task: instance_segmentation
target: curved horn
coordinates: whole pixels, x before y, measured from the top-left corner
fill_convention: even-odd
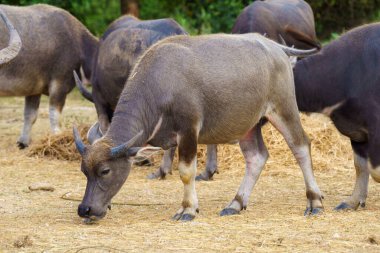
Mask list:
[[[320,49],[316,48],[308,50],[301,50],[284,46],[275,42],[273,43],[275,43],[289,56],[305,57],[311,55],[316,54],[319,50]]]
[[[76,126],[73,126],[73,133],[75,141],[75,144],[77,149],[82,156],[83,156],[83,155],[85,151],[85,145],[82,140],[80,135]]]
[[[315,38],[310,37],[310,35],[301,32],[296,29],[293,28],[288,25],[285,27],[285,31],[296,40],[300,42],[304,43],[310,47],[315,47],[319,49],[323,48],[322,47],[320,42]]]
[[[78,88],[83,97],[90,101],[91,102],[93,102],[93,97],[91,92],[86,89],[78,76],[75,70],[73,72],[76,85]]]
[[[17,31],[12,24],[6,15],[3,10],[0,9],[0,16],[6,25],[8,30],[10,34],[10,38],[9,40],[8,47],[4,48],[5,49],[0,50],[0,65],[10,62],[13,59],[18,55],[21,49],[22,45],[21,39]]]
[[[128,151],[137,140],[137,139],[141,137],[143,133],[143,131],[140,131],[140,132],[127,142],[116,147],[111,148],[111,156],[112,158],[116,158],[120,157],[125,156],[128,154]]]

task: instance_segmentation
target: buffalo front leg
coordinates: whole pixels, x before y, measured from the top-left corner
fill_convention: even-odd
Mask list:
[[[51,130],[53,134],[56,134],[61,132],[59,125],[59,120],[62,110],[64,106],[67,93],[67,91],[65,90],[60,82],[53,80],[50,85],[49,90],[49,117]]]
[[[251,192],[258,179],[265,164],[269,156],[267,149],[264,143],[261,131],[261,126],[258,125],[250,131],[239,143],[246,162],[246,170],[245,175],[237,193],[234,199],[222,210],[220,214],[221,216],[237,214],[243,209],[246,209]]]
[[[198,200],[195,188],[195,182],[197,158],[196,154],[197,150],[197,133],[194,131],[189,131],[189,132],[179,137],[179,141],[178,145],[179,151],[179,162],[178,167],[181,180],[184,186],[184,195],[181,208],[177,212],[173,217],[173,220],[189,221],[194,219],[196,214],[198,211]]]
[[[199,181],[208,181],[213,179],[213,176],[216,172],[217,174],[217,145],[207,145],[207,155],[206,166],[205,170],[196,177],[196,180]]]
[[[316,214],[323,210],[322,199],[323,197],[320,190],[313,173],[311,154],[310,149],[310,142],[303,129],[301,123],[298,111],[296,105],[293,111],[291,108],[283,108],[290,110],[277,114],[278,113],[273,113],[268,116],[268,119],[283,136],[301,168],[303,174],[306,187],[307,207],[305,211],[305,215]]]
[[[164,151],[164,153],[160,166],[157,170],[158,171],[154,172],[147,176],[148,179],[165,179],[165,178],[168,173],[171,174],[171,170],[174,157],[175,153],[176,147],[174,147]]]
[[[368,158],[367,154],[368,150],[368,143],[361,143],[351,142],[354,152],[354,162],[356,173],[356,180],[355,184],[354,189],[351,196],[350,196],[335,208],[335,210],[345,210],[349,209],[356,210],[359,206],[364,207],[368,192],[369,173],[368,166]]]
[[[41,95],[36,95],[34,96],[29,96],[25,97],[24,118],[24,123],[22,132],[17,142],[18,147],[21,149],[27,148],[30,143],[30,134],[32,127],[32,126],[35,122],[37,118]]]

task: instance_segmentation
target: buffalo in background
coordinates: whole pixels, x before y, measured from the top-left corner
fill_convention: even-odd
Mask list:
[[[37,117],[40,100],[42,94],[49,96],[49,116],[52,133],[59,133],[59,116],[65,103],[66,95],[76,86],[72,74],[72,70],[78,70],[82,67],[86,76],[90,78],[93,59],[99,41],[90,33],[86,27],[67,11],[47,5],[40,4],[26,7],[19,7],[0,5],[0,14],[6,24],[0,23],[0,33],[5,35],[0,37],[0,48],[4,48],[0,53],[0,58],[3,59],[4,53],[8,54],[5,60],[0,60],[0,96],[25,96],[24,125],[21,135],[17,142],[20,149],[29,146],[31,129]]]

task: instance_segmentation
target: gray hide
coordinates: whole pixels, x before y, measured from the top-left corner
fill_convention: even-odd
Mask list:
[[[27,7],[19,7],[0,5],[0,10],[5,13],[17,31],[22,41],[22,49],[8,63],[0,65],[0,96],[25,96],[24,123],[23,131],[18,141],[19,148],[23,148],[29,145],[31,128],[37,117],[41,94],[49,95],[49,111],[50,123],[53,133],[59,132],[59,117],[65,102],[66,95],[71,91],[75,84],[72,74],[72,70],[79,70],[82,66],[87,77],[91,76],[92,58],[97,46],[97,39],[74,17],[66,11],[55,7],[40,4]],[[0,48],[7,48],[10,39],[7,27],[1,22],[0,27]],[[12,36],[11,40],[18,37]],[[13,52],[18,51],[14,48]]]
[[[121,92],[132,69],[139,57],[151,46],[155,43],[165,38],[170,36],[187,34],[185,30],[177,23],[173,19],[139,20],[129,15],[125,15],[116,20],[109,26],[100,40],[94,71],[91,78],[91,82],[93,87],[92,92],[87,91],[78,78],[76,78],[77,85],[81,91],[82,95],[94,103],[97,111],[99,124],[94,124],[88,133],[88,140],[92,143],[106,132],[110,123]],[[166,151],[160,166],[157,171],[149,175],[148,178],[165,178],[166,174],[171,172],[172,162],[175,150]],[[150,164],[150,160],[146,159],[139,164]]]
[[[314,15],[312,10],[309,4],[302,0],[267,0],[263,1],[255,1],[244,9],[241,14],[237,18],[232,30],[233,34],[255,33],[259,33],[277,42],[297,48],[302,49],[320,48],[321,46],[317,39],[315,30]],[[217,149],[216,145],[207,145],[207,157],[206,168],[195,179],[207,181],[213,179],[213,175],[217,172]],[[291,57],[292,66],[296,65],[297,57]]]
[[[306,214],[316,214],[323,208],[321,200],[322,196],[313,174],[309,141],[302,128],[296,102],[292,68],[287,55],[303,55],[313,53],[317,50],[303,51],[283,47],[258,34],[231,35],[218,34],[192,37],[178,36],[168,38],[156,44],[146,51],[134,68],[121,95],[108,131],[102,138],[93,144],[85,147],[77,134],[75,140],[82,155],[81,168],[87,178],[87,188],[82,202],[78,208],[78,214],[88,219],[98,219],[104,217],[113,196],[117,193],[128,177],[132,157],[148,149],[147,144],[165,149],[178,146],[179,150],[179,174],[184,186],[184,195],[182,204],[172,219],[179,220],[192,220],[198,210],[198,200],[195,187],[197,144],[220,144],[238,140],[246,162],[246,173],[236,196],[222,211],[221,215],[235,214],[246,208],[250,194],[268,158],[268,153],[261,135],[261,120],[266,119],[278,129],[286,140],[301,168],[305,179],[307,200]]]

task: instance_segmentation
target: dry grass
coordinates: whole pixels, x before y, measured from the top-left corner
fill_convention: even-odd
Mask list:
[[[80,155],[77,151],[74,140],[72,131],[66,130],[61,133],[55,135],[49,134],[43,138],[37,141],[37,143],[33,144],[28,151],[27,156],[33,157],[44,158],[52,158],[60,160],[73,161],[77,161],[81,159]],[[85,140],[87,132],[89,129],[89,125],[81,125],[77,128],[81,136],[82,140]]]
[[[71,97],[65,110],[64,127],[68,131],[65,137],[45,137],[48,130],[47,111],[43,104],[39,119],[34,129],[34,141],[29,150],[34,150],[43,142],[55,147],[55,142],[63,140],[69,147],[69,161],[55,155],[59,150],[39,152],[29,158],[28,151],[19,151],[15,144],[21,123],[18,119],[22,114],[21,100],[12,100],[12,107],[0,101],[0,174],[2,189],[0,193],[0,252],[117,252],[283,252],[379,252],[380,186],[371,179],[367,207],[356,212],[336,212],[331,209],[352,192],[355,175],[349,141],[338,133],[328,119],[320,115],[302,116],[303,125],[312,142],[312,151],[316,177],[325,197],[325,213],[317,217],[306,218],[302,215],[306,204],[305,189],[302,174],[282,137],[268,123],[264,130],[264,136],[271,156],[254,190],[247,210],[234,217],[219,217],[218,213],[234,196],[244,173],[244,161],[237,145],[224,145],[219,147],[218,157],[220,174],[214,176],[214,181],[196,183],[201,211],[194,221],[189,223],[174,222],[169,219],[180,206],[183,190],[177,170],[165,180],[147,180],[146,175],[156,169],[160,160],[155,158],[156,166],[134,168],[125,185],[114,199],[112,209],[103,220],[91,225],[85,225],[76,214],[76,208],[83,195],[86,181],[79,168],[79,161],[73,156],[71,130],[72,123],[89,125],[95,118],[95,113],[91,106]],[[28,192],[28,186],[37,182],[46,182],[55,187],[55,192],[39,191]],[[206,147],[201,145],[198,154],[198,172],[204,168]],[[58,160],[44,156],[51,154]]]
[[[313,121],[305,115],[301,115],[302,125],[307,125],[308,129],[313,129],[309,133],[309,137],[312,143],[312,147],[313,157],[321,156],[318,160],[325,162],[317,165],[319,169],[326,169],[330,165],[329,161],[322,157],[334,158],[334,161],[341,160],[346,163],[345,157],[352,152],[348,140],[340,135],[336,130],[332,122],[327,120],[324,115],[313,115]],[[27,156],[42,158],[49,158],[70,161],[79,161],[81,158],[76,149],[72,132],[71,130],[66,130],[61,133],[56,135],[48,134],[33,144],[28,151]],[[289,149],[280,133],[269,124],[266,124],[263,130],[264,139],[271,151],[271,155],[275,156],[282,165],[288,166],[294,164],[294,159]],[[233,167],[233,162],[236,161],[236,156],[240,156],[240,150],[237,145],[220,145],[218,150],[225,164]],[[86,134],[90,125],[83,124],[78,127],[82,140],[86,141]],[[198,151],[198,157],[202,163],[206,156],[206,148],[201,145]],[[155,160],[160,160],[160,156],[159,158]]]

